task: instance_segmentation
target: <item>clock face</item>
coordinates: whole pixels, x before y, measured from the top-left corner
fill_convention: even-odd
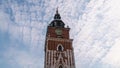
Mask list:
[[[55,31],[57,35],[62,35],[62,30],[60,29],[56,29]]]

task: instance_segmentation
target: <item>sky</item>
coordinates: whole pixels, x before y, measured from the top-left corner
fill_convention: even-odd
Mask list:
[[[59,12],[65,24],[71,28],[70,31],[70,38],[73,39],[74,54],[75,58],[75,62],[76,68],[120,68],[120,4],[120,0],[0,0],[0,68],[44,68],[44,55],[45,37],[48,24],[52,21],[57,7],[59,7]]]

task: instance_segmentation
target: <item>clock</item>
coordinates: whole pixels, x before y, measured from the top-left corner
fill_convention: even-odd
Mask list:
[[[62,35],[62,30],[60,29],[56,29],[55,32],[57,35]]]

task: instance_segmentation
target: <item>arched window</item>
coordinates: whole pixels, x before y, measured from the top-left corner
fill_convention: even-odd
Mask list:
[[[59,46],[58,49],[58,51],[62,51],[62,46]]]
[[[60,43],[57,48],[58,51],[63,51],[63,47]]]
[[[63,68],[62,64],[61,66],[60,64],[59,68]]]

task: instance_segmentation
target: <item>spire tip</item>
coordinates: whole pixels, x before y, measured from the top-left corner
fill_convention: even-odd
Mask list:
[[[56,9],[56,13],[58,14],[58,6]]]

